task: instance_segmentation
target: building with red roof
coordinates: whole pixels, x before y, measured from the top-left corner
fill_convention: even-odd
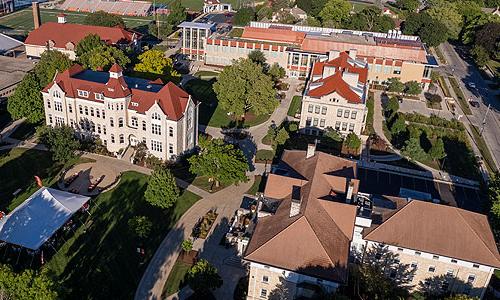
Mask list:
[[[344,135],[353,132],[359,135],[364,129],[367,110],[366,107],[366,101],[368,89],[368,64],[362,60],[357,59],[355,49],[347,52],[330,51],[328,59],[323,59],[314,63],[311,71],[311,75],[305,90],[302,102],[302,107],[299,127],[305,134],[318,134],[323,130],[329,127],[334,129]]]
[[[78,64],[63,72],[56,75],[53,81],[42,90],[45,108],[46,120],[47,125],[56,126],[65,124],[72,127],[83,137],[99,137],[110,152],[116,152],[129,146],[134,146],[141,142],[145,144],[151,154],[163,160],[173,159],[180,154],[190,150],[196,146],[197,140],[198,109],[197,105],[190,95],[181,88],[171,82],[164,84],[160,80],[151,81],[143,79],[123,76],[121,67],[115,63],[108,72],[98,72],[84,69]]]
[[[39,27],[29,33],[25,43],[26,53],[28,57],[40,57],[43,52],[47,50],[57,50],[66,54],[73,60],[76,58],[75,50],[79,42],[84,38],[90,34],[97,34],[106,44],[116,46],[122,48],[130,46],[134,48],[138,46],[138,43],[142,36],[138,33],[130,30],[119,27],[110,27],[87,25],[80,24],[66,23],[66,18],[63,13],[58,16],[58,22],[48,22],[43,24]]]

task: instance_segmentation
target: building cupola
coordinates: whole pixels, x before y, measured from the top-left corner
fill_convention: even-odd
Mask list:
[[[110,78],[114,78],[117,79],[123,76],[122,72],[123,70],[119,65],[115,63],[109,70]]]

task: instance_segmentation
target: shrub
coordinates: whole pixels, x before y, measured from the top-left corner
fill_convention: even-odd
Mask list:
[[[151,231],[153,223],[145,216],[136,216],[131,219],[129,219],[128,224],[130,230],[134,232],[134,234],[140,238],[146,238],[149,234]]]

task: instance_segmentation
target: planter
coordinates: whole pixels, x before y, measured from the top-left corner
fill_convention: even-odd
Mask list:
[[[192,237],[197,238],[206,239],[218,215],[215,211],[210,211],[206,214],[200,219],[193,229],[192,233]]]

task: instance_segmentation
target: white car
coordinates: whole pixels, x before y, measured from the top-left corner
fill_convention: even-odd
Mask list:
[[[468,86],[471,88],[475,89],[476,87],[475,83],[471,82],[467,84],[469,85]]]

